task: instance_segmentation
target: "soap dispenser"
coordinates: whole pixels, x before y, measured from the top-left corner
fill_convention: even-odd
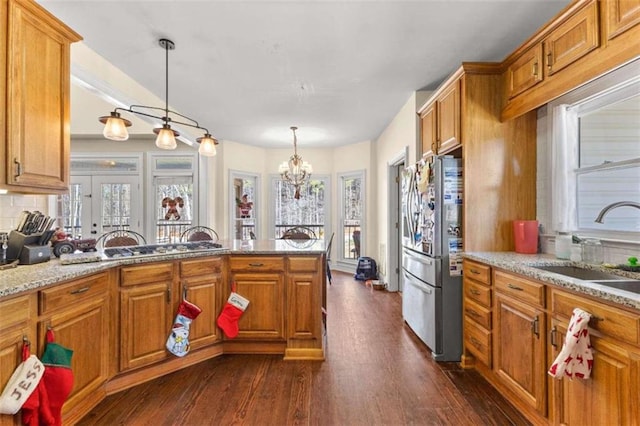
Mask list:
[[[564,233],[560,233],[556,236],[555,243],[555,254],[558,259],[570,259],[571,250],[572,242],[572,235]]]

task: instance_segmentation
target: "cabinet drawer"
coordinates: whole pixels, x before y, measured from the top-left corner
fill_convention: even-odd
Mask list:
[[[121,286],[130,286],[147,283],[170,281],[173,277],[173,263],[161,263],[159,264],[148,264],[136,266],[124,267],[121,270]]]
[[[222,258],[211,258],[208,257],[204,258],[200,258],[182,261],[180,263],[180,273],[181,277],[186,277],[221,273],[222,271],[223,262]]]
[[[500,271],[494,271],[494,285],[495,291],[505,294],[517,299],[543,308],[545,303],[544,297],[545,291],[545,287],[543,284],[531,281],[519,276]]]
[[[265,257],[251,256],[238,256],[236,257],[231,257],[229,260],[230,269],[234,271],[252,272],[257,271],[284,271],[284,257],[271,257],[263,256]]]
[[[108,273],[105,272],[65,284],[42,290],[39,293],[39,309],[41,314],[45,314],[51,311],[61,308],[68,308],[80,301],[97,298],[108,291]]]
[[[319,261],[319,257],[311,257],[308,256],[304,257],[288,257],[288,270],[291,272],[321,272],[321,267]]]
[[[491,310],[484,307],[470,300],[465,299],[464,304],[464,313],[467,319],[471,319],[479,324],[483,327],[489,330],[491,329]]]
[[[0,302],[0,311],[3,315],[0,315],[0,330],[3,330],[17,324],[28,321],[31,313],[32,300],[36,300],[28,295],[27,295]]]
[[[463,280],[464,292],[464,296],[465,300],[470,299],[488,308],[492,307],[491,306],[491,288],[485,285],[465,277]]]
[[[636,345],[640,345],[640,315],[631,313],[623,310],[594,301],[589,300],[576,295],[556,290],[552,290],[551,301],[551,309],[554,316],[562,315],[568,323],[574,308],[579,308],[591,314],[592,317],[589,323],[590,328],[608,336]]]
[[[490,276],[491,268],[487,265],[468,260],[464,260],[463,274],[481,283],[488,285],[490,285]]]
[[[464,338],[466,350],[473,354],[476,358],[478,360],[490,368],[492,361],[491,346],[491,332],[478,325],[466,317],[465,316],[464,327]]]

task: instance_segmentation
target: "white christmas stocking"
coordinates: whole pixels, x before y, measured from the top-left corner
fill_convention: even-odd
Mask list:
[[[166,343],[166,348],[175,355],[181,357],[185,355],[189,352],[190,347],[188,338],[190,326],[192,322],[202,311],[198,306],[184,299],[180,304],[171,332]]]

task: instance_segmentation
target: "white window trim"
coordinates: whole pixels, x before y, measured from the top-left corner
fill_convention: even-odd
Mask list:
[[[366,223],[367,209],[366,211],[367,199],[367,175],[364,169],[337,174],[337,184],[339,187],[337,191],[338,205],[338,209],[337,224],[338,228],[342,229],[344,221],[343,213],[344,209],[344,196],[342,183],[344,179],[351,178],[362,178],[362,197],[363,201],[360,227],[361,231],[360,242],[360,256],[366,256],[366,251],[367,229]],[[346,271],[352,270],[357,264],[357,259],[345,259],[343,238],[339,238],[333,242],[337,247],[337,258],[335,262],[336,269]],[[342,231],[337,232],[338,236]]]
[[[233,169],[228,169],[228,188],[227,192],[228,196],[228,222],[227,226],[229,238],[233,240],[235,233],[236,205],[234,195],[234,179],[255,179],[255,190],[253,202],[257,208],[257,212],[254,217],[255,221],[255,233],[258,239],[260,238],[261,232],[261,227],[260,225],[263,219],[261,214],[264,210],[261,200],[262,186],[261,175]]]

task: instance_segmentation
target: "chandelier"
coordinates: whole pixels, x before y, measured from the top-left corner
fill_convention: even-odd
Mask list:
[[[279,172],[283,181],[294,186],[295,190],[294,199],[300,199],[300,188],[304,183],[308,181],[312,172],[312,168],[311,164],[303,160],[301,156],[297,152],[297,142],[296,133],[297,127],[291,127],[293,134],[294,153],[289,160],[280,164],[279,168]]]
[[[108,139],[118,141],[125,141],[130,137],[126,128],[132,125],[131,121],[121,117],[119,111],[126,111],[126,112],[156,119],[162,121],[162,127],[152,130],[157,136],[155,143],[158,148],[171,150],[177,148],[176,137],[180,135],[177,131],[171,128],[171,123],[203,130],[205,134],[195,140],[200,144],[199,153],[205,156],[212,156],[216,155],[216,146],[218,142],[209,132],[206,128],[200,126],[197,121],[169,109],[168,94],[168,56],[169,50],[175,50],[175,44],[170,40],[164,38],[159,40],[159,44],[165,51],[165,108],[140,105],[132,105],[127,108],[116,108],[107,116],[100,117],[99,121],[105,125],[103,135]],[[154,115],[152,111],[161,111],[163,115]],[[177,116],[180,121],[172,119],[169,115]]]

